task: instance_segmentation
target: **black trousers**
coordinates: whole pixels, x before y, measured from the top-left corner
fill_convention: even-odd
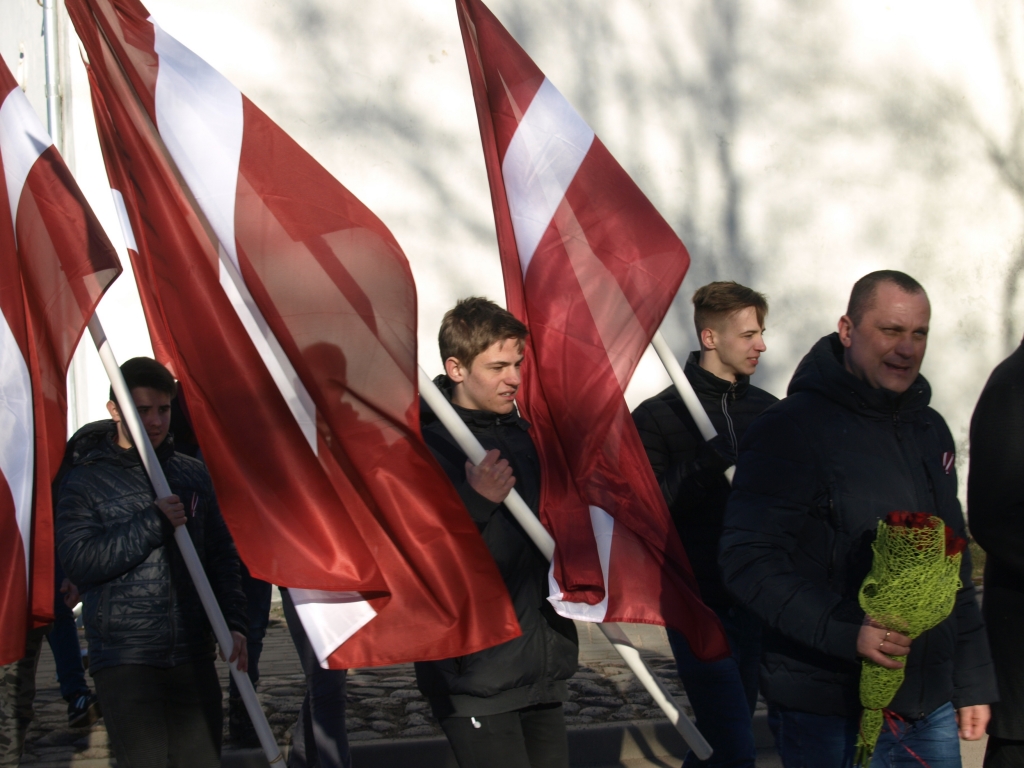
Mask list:
[[[569,768],[566,727],[561,702],[533,706],[503,714],[472,717],[450,717],[442,719],[440,723],[454,752],[460,768]]]
[[[145,665],[122,665],[98,670],[93,676],[112,748],[119,768],[215,768],[219,767],[223,723],[222,694],[213,659],[207,661],[189,663],[170,668],[161,668]]]
[[[989,735],[984,761],[984,768],[1024,768],[1024,741],[1004,739]]]

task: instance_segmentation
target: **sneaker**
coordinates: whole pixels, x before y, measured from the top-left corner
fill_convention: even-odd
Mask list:
[[[74,697],[68,704],[68,720],[70,728],[82,728],[90,726],[102,716],[98,697],[91,691]]]

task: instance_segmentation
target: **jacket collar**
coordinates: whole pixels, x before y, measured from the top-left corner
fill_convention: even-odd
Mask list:
[[[141,465],[141,458],[136,447],[122,449],[117,444],[117,429],[114,421],[109,419],[86,424],[74,434],[69,442],[72,466],[104,460],[113,461],[124,466]],[[157,457],[162,465],[175,453],[173,435],[169,433],[156,451]]]
[[[508,414],[499,414],[488,411],[467,409],[452,403],[452,407],[464,422],[471,427],[483,428],[496,425],[509,426],[516,426],[525,431],[529,430],[530,424],[520,416],[516,406]],[[445,373],[434,378],[434,383],[451,403],[454,388],[454,383]],[[436,418],[424,402],[421,408],[421,422],[426,423]],[[429,419],[423,418],[429,413]]]
[[[930,402],[930,386],[925,378],[920,374],[907,391],[899,394],[883,388],[874,388],[848,371],[844,366],[844,350],[837,333],[832,333],[818,341],[797,367],[788,389],[788,394],[804,391],[817,392],[852,410],[867,414],[891,416],[898,413],[909,414],[923,410]]]
[[[735,400],[744,397],[749,387],[749,376],[739,374],[735,383],[720,378],[699,366],[699,352],[695,351],[690,354],[687,360],[684,372],[697,394],[712,397],[717,399],[726,394],[731,394]]]

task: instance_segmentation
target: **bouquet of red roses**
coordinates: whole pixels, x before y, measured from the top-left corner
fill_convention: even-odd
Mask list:
[[[872,546],[874,557],[872,566],[859,591],[859,605],[877,624],[914,639],[943,621],[952,611],[961,582],[959,576],[961,555],[967,541],[957,535],[938,517],[923,513],[893,512],[879,523],[877,537]],[[905,669],[888,669],[868,660],[863,660],[859,696],[863,707],[856,763],[862,766],[869,762],[883,724],[883,710],[892,700],[903,681]]]

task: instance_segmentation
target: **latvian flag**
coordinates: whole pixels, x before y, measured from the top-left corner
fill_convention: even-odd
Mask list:
[[[339,669],[459,656],[519,636],[519,627],[500,576],[461,500],[420,439],[416,363],[416,293],[410,269],[394,237],[373,214],[219,73],[160,28],[137,0],[68,0],[67,7],[89,57],[94,109],[109,177],[121,215],[154,347],[181,382],[224,515],[243,559],[254,576],[292,589],[300,616],[322,664]]]
[[[493,202],[508,308],[529,327],[523,383],[517,400],[538,445],[544,474],[540,516],[557,543],[550,579],[551,602],[562,615],[586,621],[666,624],[686,634],[695,655],[710,660],[729,651],[717,617],[700,600],[688,561],[622,396],[635,368],[672,301],[690,261],[681,241],[570,105],[480,0],[456,0],[473,88]]]
[[[66,438],[66,374],[76,345],[104,292],[121,270],[114,250],[47,133],[4,62],[0,58],[0,666],[22,658],[27,630],[52,620],[54,600],[54,550],[51,482],[62,460]]]

